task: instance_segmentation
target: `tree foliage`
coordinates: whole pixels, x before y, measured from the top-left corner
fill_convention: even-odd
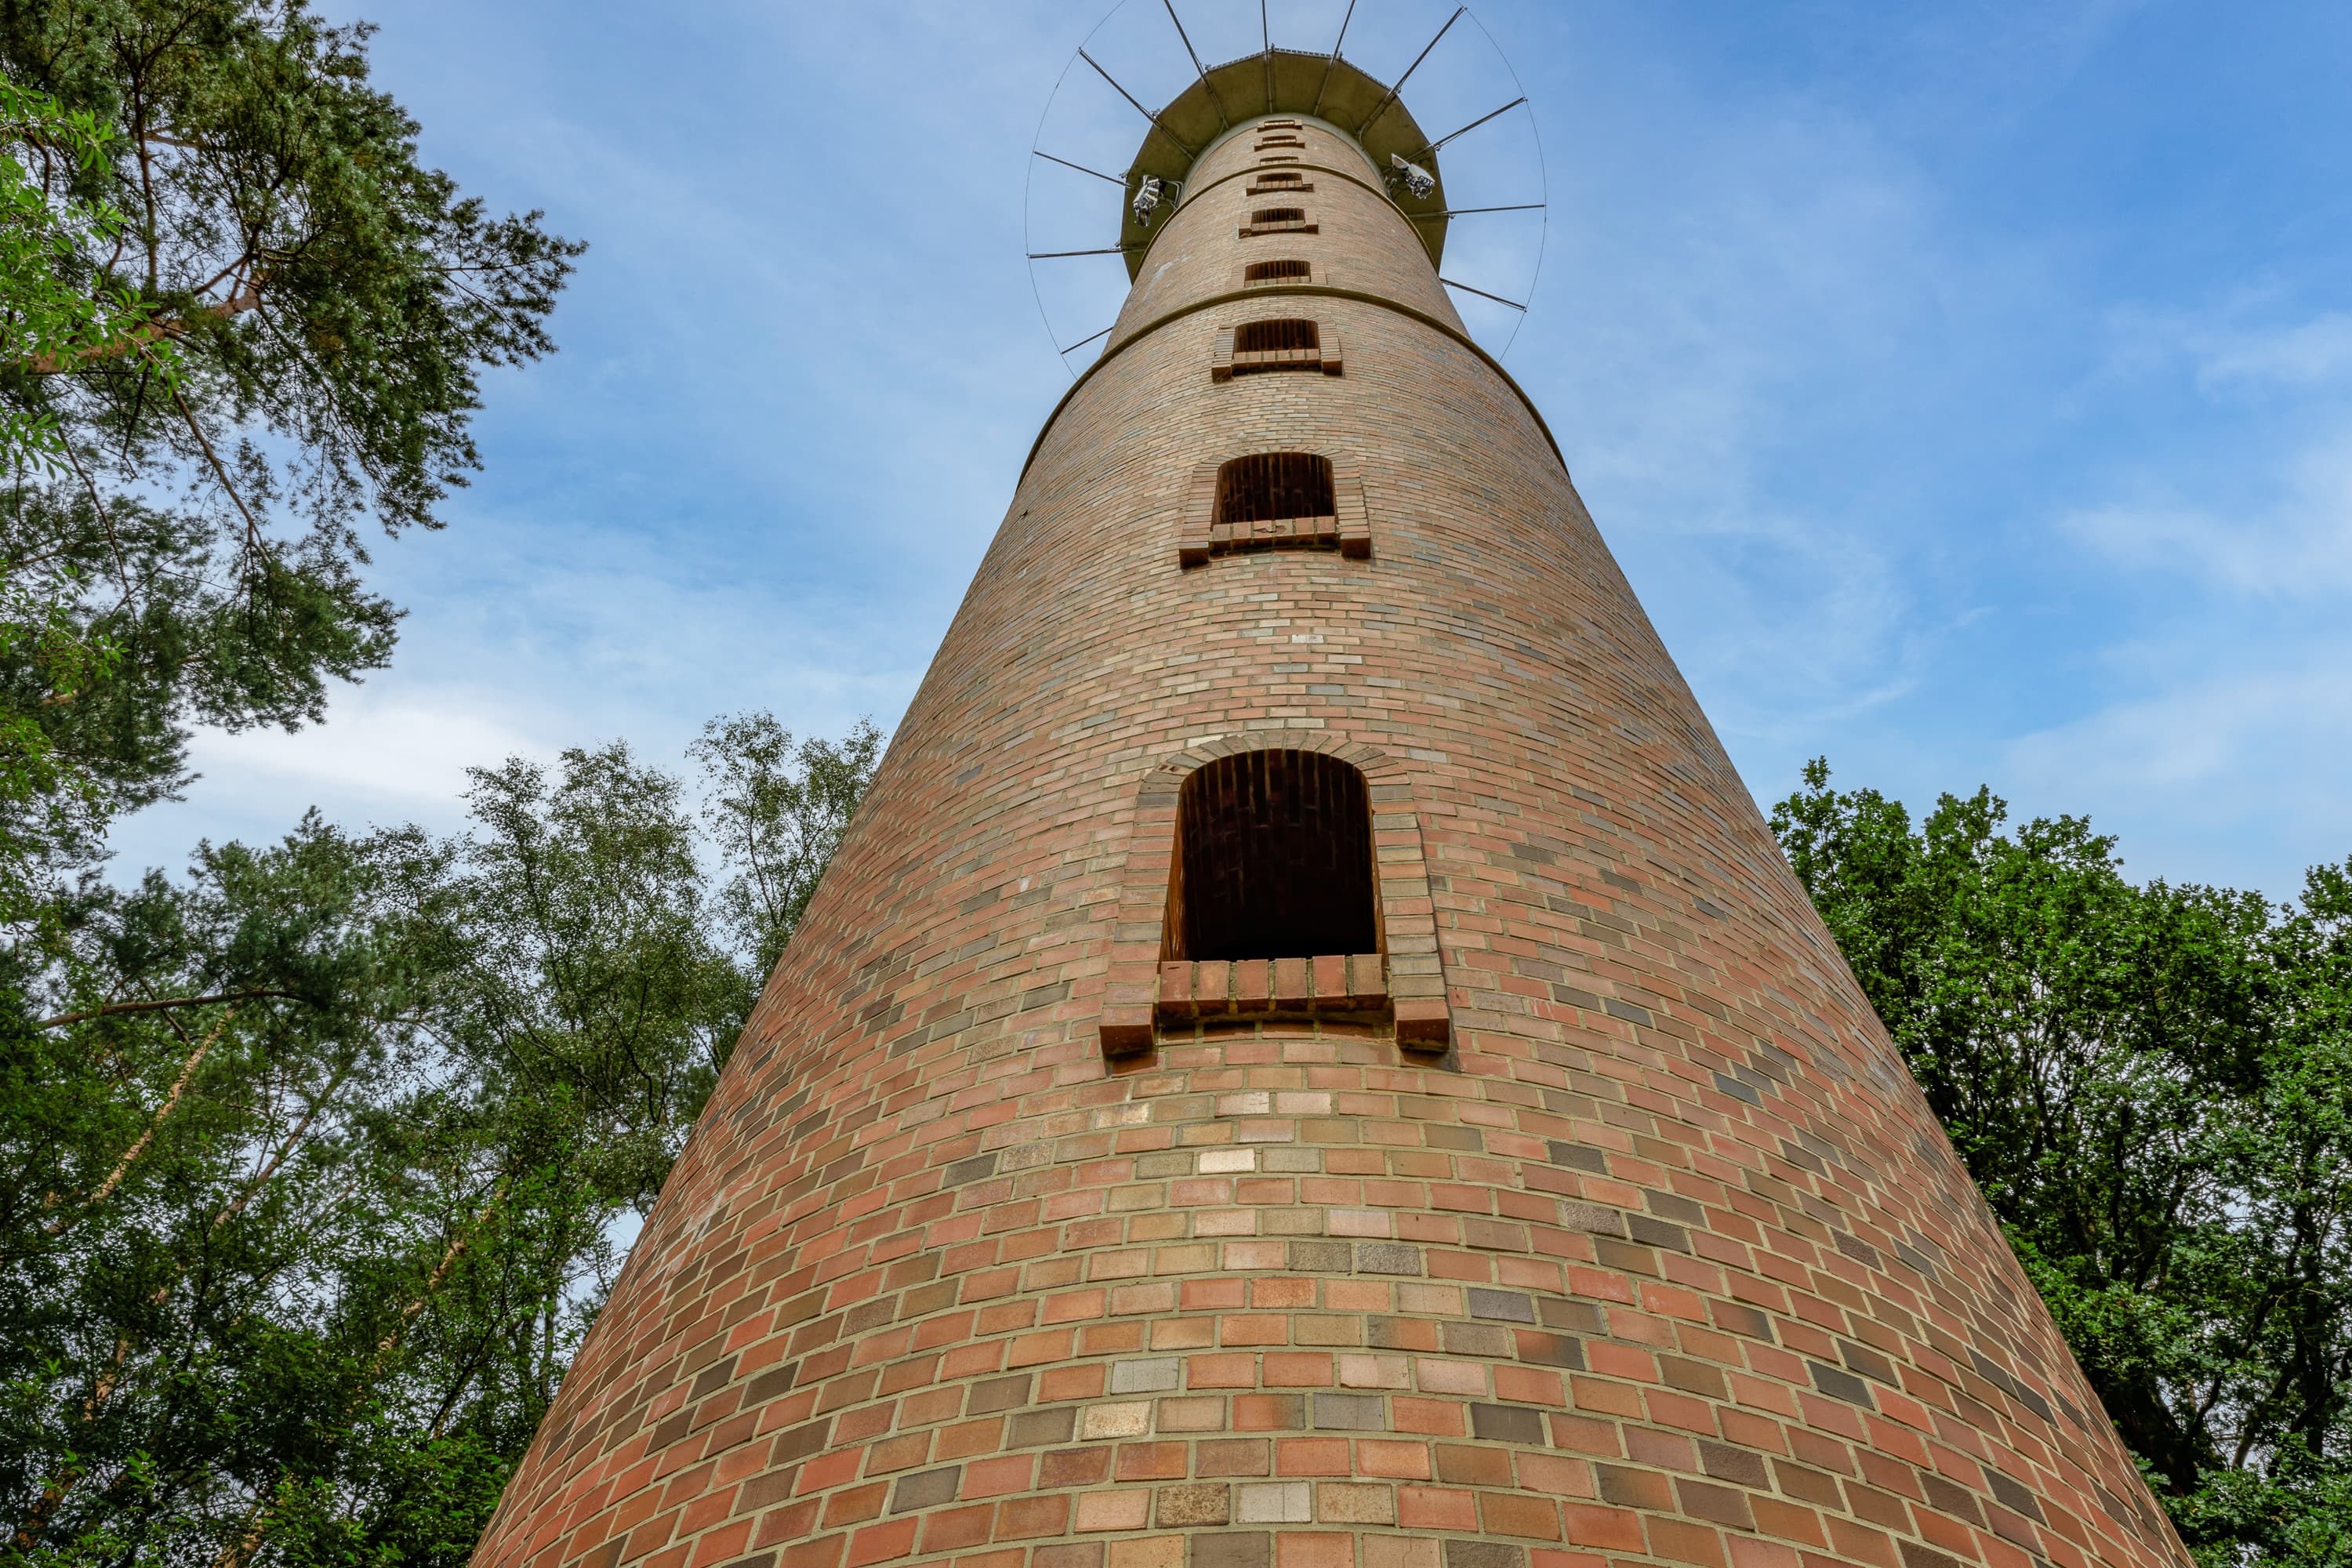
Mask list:
[[[2352,863],[2313,869],[2299,901],[2278,906],[2252,892],[2126,879],[2114,844],[2080,817],[2039,818],[2011,830],[2004,804],[1984,790],[1946,796],[1921,821],[1874,791],[1836,792],[1821,761],[1771,817],[1787,854],[2116,1424],[2184,1533],[2210,1563],[2352,1564]]]
[[[470,833],[442,840],[412,828],[350,835],[312,816],[278,845],[201,847],[185,878],[152,873],[128,891],[85,880],[53,922],[53,942],[18,942],[5,957],[15,1005],[0,1015],[0,1478],[8,1560],[20,1563],[463,1562],[619,1267],[625,1222],[651,1206],[765,975],[764,944],[788,942],[800,903],[745,933],[730,889],[746,879],[820,877],[877,758],[875,732],[797,745],[765,714],[715,722],[697,753],[723,831],[704,837],[682,782],[615,745],[475,772]],[[758,834],[730,828],[730,800],[824,802],[824,811],[761,815]]]
[[[296,0],[24,0],[0,9],[0,434],[16,437],[0,483],[0,835],[13,862],[63,867],[94,856],[106,816],[168,795],[183,779],[188,726],[295,725],[322,717],[328,682],[381,668],[392,648],[398,612],[363,584],[364,528],[438,527],[437,507],[479,462],[469,431],[483,372],[549,353],[544,322],[580,246],[543,232],[537,214],[496,216],[417,158],[415,122],[367,80],[366,26],[328,26]]]

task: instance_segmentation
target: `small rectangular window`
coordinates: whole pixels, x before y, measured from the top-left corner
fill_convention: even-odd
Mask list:
[[[1246,264],[1243,276],[1244,285],[1289,283],[1306,283],[1311,281],[1311,264],[1304,259],[1285,258]]]
[[[1238,458],[1226,462],[1219,469],[1214,524],[1227,527],[1265,522],[1317,521],[1335,514],[1332,468],[1328,458],[1304,453],[1267,453]]]
[[[1317,233],[1319,226],[1308,221],[1305,209],[1300,207],[1281,206],[1256,209],[1251,213],[1248,222],[1240,227],[1239,236],[1244,238],[1269,234]]]

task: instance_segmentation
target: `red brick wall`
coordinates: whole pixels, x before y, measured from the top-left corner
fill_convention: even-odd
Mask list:
[[[1310,255],[1422,313],[1321,291],[1290,296],[1347,341],[1345,374],[1212,378],[1215,336],[1267,301],[1219,302],[1242,257],[1289,241],[1236,239],[1242,182],[1207,188],[1207,168],[1153,249],[1121,336],[1055,417],[845,844],[481,1549],[479,1563],[535,1568],[837,1568],[919,1560],[989,1568],[1582,1568],[1614,1560],[1769,1566],[2180,1563],[2181,1555],[1515,389],[1461,339],[1418,243],[1377,195],[1318,172]],[[1129,855],[1141,787],[1165,760],[1242,745],[1341,747],[1372,779],[1392,964],[1416,965],[1452,1035],[1434,1057],[1362,1020],[1195,1025],[1110,1064],[1097,1035],[1122,921],[1156,931],[1151,857]],[[1184,487],[1203,460],[1275,448],[1323,452],[1360,470],[1373,552],[1276,552],[1177,563]]]

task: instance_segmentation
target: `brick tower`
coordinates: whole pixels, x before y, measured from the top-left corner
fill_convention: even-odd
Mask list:
[[[1213,70],[1160,114],[1130,175],[1182,181],[1126,230],[1135,282],[1101,356],[1056,408],[865,805],[478,1554],[502,1568],[1589,1568],[1622,1561],[1728,1565],[2179,1564],[2186,1560],[1594,528],[1538,413],[1465,331],[1435,272],[1443,189],[1388,180],[1425,139],[1388,89],[1333,58],[1271,51]]]

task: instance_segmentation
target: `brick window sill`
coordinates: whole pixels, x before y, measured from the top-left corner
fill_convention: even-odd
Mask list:
[[[1268,549],[1333,549],[1353,556],[1369,555],[1369,534],[1352,540],[1343,531],[1338,516],[1328,515],[1319,517],[1252,521],[1247,522],[1212,524],[1208,533],[1207,554],[1214,555]]]

